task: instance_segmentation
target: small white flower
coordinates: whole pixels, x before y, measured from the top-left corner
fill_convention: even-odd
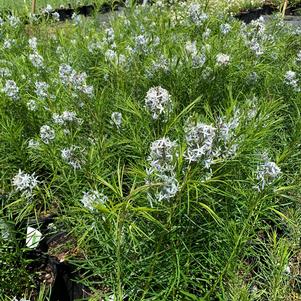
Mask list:
[[[152,114],[152,118],[154,119],[158,119],[161,115],[165,115],[171,112],[172,108],[171,96],[170,95],[167,90],[161,87],[162,86],[158,86],[156,87],[152,87],[152,88],[148,90],[145,100],[145,106]]]
[[[202,36],[204,40],[205,39],[209,38],[209,37],[211,33],[211,29],[210,28],[206,28],[206,29],[203,34]]]
[[[162,138],[157,140],[153,142],[152,143],[150,149],[150,154],[148,158],[147,159],[150,164],[151,167],[157,171],[161,172],[173,170],[173,163],[175,156],[175,151],[176,145],[177,145],[175,141],[171,141],[168,137],[164,137]]]
[[[87,47],[88,47],[88,51],[91,53],[93,53],[97,51],[102,49],[103,48],[103,44],[101,42],[95,41],[97,42],[93,41],[89,43]]]
[[[43,68],[44,64],[43,63],[44,60],[43,57],[36,52],[32,52],[34,53],[29,54],[29,60],[30,60],[34,67],[39,68]]]
[[[4,67],[5,68],[0,68],[0,77],[7,77],[11,76],[11,72],[8,68]]]
[[[73,20],[74,20],[75,25],[81,24],[80,23],[82,20],[81,15],[74,13],[73,12],[72,19]]]
[[[81,167],[81,163],[82,163],[79,157],[80,148],[77,146],[72,145],[71,147],[62,149],[61,151],[61,155],[62,159],[70,165],[75,169],[80,169]]]
[[[296,72],[292,71],[287,71],[284,77],[284,82],[288,85],[294,88],[294,90],[298,92],[299,90],[300,92],[300,87],[298,87],[298,84],[299,80],[298,80]]]
[[[54,12],[53,14],[52,12],[52,16],[55,21],[60,21],[60,14],[58,12]]]
[[[264,190],[265,186],[271,184],[275,178],[276,179],[281,173],[281,169],[277,166],[275,162],[267,161],[258,166],[257,169],[257,179],[259,182],[258,186],[258,190],[260,191]]]
[[[48,95],[48,90],[49,86],[46,82],[42,82],[39,81],[35,82],[35,92],[40,99],[45,99]]]
[[[28,142],[28,148],[35,149],[37,149],[40,145],[39,141],[32,139],[31,138]]]
[[[47,13],[48,13],[48,14],[52,12],[53,10],[52,6],[50,4],[46,4],[48,5],[42,10],[42,12]]]
[[[28,110],[32,111],[36,111],[37,109],[37,105],[35,100],[32,99],[27,102],[27,106]]]
[[[75,90],[78,90],[91,97],[93,96],[93,90],[94,92],[93,86],[90,86],[86,84],[87,75],[85,72],[81,73],[77,73],[71,66],[66,64],[62,64],[59,68],[59,75],[61,80],[63,84],[67,85],[71,85]]]
[[[75,112],[69,111],[64,111],[61,116],[63,120],[63,121],[68,122],[76,122],[80,119],[78,119]]]
[[[40,136],[41,140],[46,144],[49,144],[51,141],[55,139],[55,132],[51,127],[47,125],[43,125],[40,129]]]
[[[230,56],[226,54],[220,53],[216,56],[216,61],[218,66],[225,66],[229,64],[230,60]]]
[[[105,54],[106,59],[109,61],[113,61],[117,58],[117,54],[114,50],[110,49],[108,49]]]
[[[201,10],[201,7],[199,3],[192,3],[189,7],[188,9],[188,13],[192,22],[199,26],[203,25],[206,20],[208,19],[208,15]]]
[[[140,35],[135,37],[135,42],[137,47],[144,47],[146,46],[148,42],[147,38],[144,35]]]
[[[196,45],[196,41],[189,41],[187,42],[186,42],[185,46],[185,50],[186,50],[188,54],[192,55],[196,55],[198,51]]]
[[[189,161],[189,163],[198,161],[201,159],[208,159],[208,156],[212,156],[212,149],[214,140],[216,133],[216,128],[203,123],[199,123],[194,126],[189,126],[186,130],[186,136],[185,136],[187,144],[187,149],[185,155],[184,154],[185,159]]]
[[[300,50],[297,55],[296,60],[297,63],[300,63],[301,61],[301,50]]]
[[[29,42],[29,47],[34,51],[38,50],[37,49],[37,38],[35,37],[31,37],[33,38],[30,38],[28,42]]]
[[[107,28],[106,30],[105,28],[106,39],[109,43],[113,43],[114,41],[115,36],[113,28]]]
[[[231,30],[231,25],[227,23],[222,24],[220,26],[220,30],[223,35],[224,35],[228,34]]]
[[[202,72],[202,78],[205,80],[212,80],[213,78],[213,72],[212,68],[210,68],[209,66],[205,68]]]
[[[9,23],[12,27],[17,27],[17,24],[18,26],[21,22],[19,18],[12,15],[9,15],[7,18],[7,19]]]
[[[119,129],[121,128],[122,120],[122,114],[119,112],[113,112],[111,115],[111,120],[114,125]]]
[[[163,182],[163,184],[159,191],[158,195],[157,193],[158,201],[167,200],[168,200],[176,195],[179,189],[179,185],[178,182],[175,177],[171,176],[163,175],[159,175],[158,179]]]
[[[64,124],[64,120],[62,116],[56,113],[53,113],[52,118],[54,123],[59,125],[63,125]]]
[[[93,211],[95,207],[95,205],[100,204],[104,204],[108,201],[108,197],[101,193],[96,190],[91,190],[93,191],[83,192],[83,198],[82,196],[81,202],[84,206],[85,207]]]
[[[262,49],[262,48],[256,39],[252,39],[249,43],[249,45],[250,49],[254,52],[257,57],[262,55],[265,52]]]
[[[5,41],[4,39],[3,48],[6,49],[10,49],[13,45],[14,43],[15,45],[15,40],[11,39],[6,39]]]
[[[14,100],[18,99],[19,97],[19,89],[16,84],[13,80],[6,80],[4,87],[2,89],[2,93],[3,91],[6,95]]]
[[[18,191],[22,192],[22,195],[29,196],[33,195],[32,194],[33,189],[37,187],[38,184],[37,177],[34,176],[34,173],[30,175],[20,170],[19,170],[18,174],[16,174],[12,180],[12,184],[16,189],[16,191]]]

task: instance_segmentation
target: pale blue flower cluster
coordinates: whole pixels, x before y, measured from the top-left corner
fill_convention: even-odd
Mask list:
[[[81,200],[81,203],[88,209],[92,211],[94,210],[96,205],[99,204],[104,204],[108,201],[108,197],[101,192],[100,192],[96,190],[90,190],[92,191],[83,192],[83,196]]]
[[[150,167],[146,170],[147,172],[146,184],[151,186],[159,182],[159,186],[152,188],[148,194],[148,199],[151,205],[156,201],[168,200],[175,196],[179,189],[179,185],[177,180],[175,176],[175,160],[177,156],[176,149],[177,145],[175,141],[171,141],[168,137],[162,137],[164,138],[155,141],[151,144],[149,157],[147,159]]]
[[[147,109],[152,114],[152,118],[155,120],[162,116],[162,114],[165,118],[172,110],[172,102],[171,97],[168,91],[160,86],[156,86],[158,87],[153,87],[149,89],[146,95],[145,100],[145,106]]]
[[[29,174],[19,170],[18,174],[15,175],[12,180],[12,185],[17,189],[15,190],[23,193],[21,194],[28,197],[32,195],[33,190],[37,187],[38,183],[37,176],[36,178],[33,172],[33,174]]]

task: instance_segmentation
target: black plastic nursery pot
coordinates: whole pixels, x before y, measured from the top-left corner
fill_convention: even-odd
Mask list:
[[[253,21],[258,19],[262,16],[266,16],[271,15],[277,12],[279,12],[279,9],[275,6],[266,4],[259,8],[255,9],[251,9],[246,11],[242,11],[234,16],[235,18],[240,20],[247,24]],[[285,14],[287,16],[300,16],[301,14],[301,3],[299,3],[286,9]]]
[[[29,272],[37,275],[35,282],[36,288],[38,291],[42,283],[47,286],[50,292],[50,301],[64,301],[83,300],[88,297],[88,289],[82,285],[75,282],[74,279],[79,275],[75,267],[70,264],[69,262],[64,260],[64,251],[60,252],[62,254],[53,254],[54,246],[59,245],[67,246],[68,242],[72,242],[72,238],[64,231],[59,231],[54,234],[50,234],[48,230],[48,225],[53,222],[55,216],[49,216],[39,219],[39,221],[33,220],[28,221],[28,225],[34,227],[38,225],[38,227],[43,236],[37,248],[26,252],[25,256],[30,262],[27,268]]]

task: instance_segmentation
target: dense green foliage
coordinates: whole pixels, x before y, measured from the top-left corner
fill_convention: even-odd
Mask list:
[[[115,19],[105,31],[96,19],[80,19],[52,28],[47,24],[25,26],[11,18],[2,24],[1,61],[0,133],[1,221],[1,264],[4,258],[11,258],[5,263],[16,272],[14,293],[6,285],[12,281],[11,274],[0,272],[0,290],[5,291],[5,298],[30,297],[32,281],[32,274],[24,268],[22,254],[27,249],[17,238],[11,248],[5,247],[15,236],[6,228],[50,212],[58,214],[51,231],[67,230],[76,242],[77,253],[69,254],[67,260],[80,268],[79,280],[91,290],[91,301],[115,295],[115,300],[122,300],[126,295],[131,300],[284,300],[291,296],[297,276],[293,265],[299,250],[300,231],[301,95],[301,34],[300,30],[288,27],[277,17],[267,24],[260,20],[247,26],[224,15],[206,15],[199,5],[166,7],[157,5],[130,9]]]

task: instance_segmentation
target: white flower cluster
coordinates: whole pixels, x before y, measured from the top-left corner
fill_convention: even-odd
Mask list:
[[[102,193],[101,193],[96,190],[91,190],[93,191],[83,192],[83,196],[81,200],[81,202],[84,206],[85,207],[93,211],[95,207],[95,205],[100,204],[104,204],[108,201],[108,197]]]
[[[233,117],[228,121],[223,117],[217,118],[216,125],[214,126],[203,123],[198,123],[195,125],[189,124],[186,129],[186,134],[185,138],[187,147],[184,157],[189,163],[201,161],[206,169],[209,169],[215,158],[225,159],[233,157],[236,153],[238,148],[238,139],[236,135],[236,130],[239,124],[240,118],[240,114],[239,110],[236,110]]]
[[[158,119],[161,115],[168,115],[172,110],[172,104],[171,97],[168,91],[160,86],[156,86],[158,87],[153,87],[149,89],[145,98],[145,106],[151,113],[154,120]]]
[[[116,51],[112,50],[113,49],[108,49],[105,53],[105,57],[107,61],[111,61],[112,62],[116,60],[117,59],[117,55]]]
[[[9,15],[7,18],[7,20],[10,25],[10,26],[14,27],[14,28],[18,26],[21,22],[19,18],[13,15]]]
[[[266,28],[264,19],[261,16],[259,19],[254,21],[254,20],[248,25],[246,25],[242,26],[241,33],[246,46],[249,47],[252,52],[254,52],[257,57],[261,56],[264,52],[263,47],[263,43],[272,39],[271,38],[270,36],[266,34]]]
[[[208,15],[203,12],[199,3],[192,3],[189,7],[188,9],[188,13],[191,20],[195,25],[199,26],[203,25],[206,20],[208,19]]]
[[[43,68],[44,66],[44,60],[42,56],[38,53],[37,46],[37,38],[35,37],[33,37],[29,39],[28,44],[29,42],[29,47],[32,51],[31,55],[30,53],[29,55],[29,59],[34,67],[39,68]]]
[[[217,54],[216,58],[216,62],[218,66],[225,66],[229,64],[230,60],[230,56],[226,54],[220,53],[218,54]]]
[[[248,42],[248,45],[251,51],[253,51],[257,57],[261,56],[264,52],[262,48],[257,39],[252,39],[252,40]]]
[[[36,37],[32,37],[32,38],[28,40],[29,47],[32,51],[32,53],[30,53],[28,57],[33,66],[37,68],[41,68],[41,70],[44,66],[44,60],[42,56],[38,53],[37,44],[37,39]]]
[[[111,28],[107,28],[105,31],[105,37],[100,41],[95,40],[90,42],[88,45],[88,51],[91,53],[98,52],[96,51],[103,50],[105,47],[109,47],[109,49],[107,49],[107,56],[106,54],[107,59],[114,54],[115,54],[114,57],[118,55],[116,53],[113,49],[117,48],[116,47],[116,45],[114,41],[115,37],[115,34],[113,29]]]
[[[175,159],[177,155],[176,150],[177,145],[175,141],[172,141],[168,138],[162,137],[164,138],[154,141],[151,145],[150,150],[150,154],[147,160],[149,162],[150,168],[147,169],[147,176],[146,183],[150,185],[154,183],[162,183],[159,187],[154,188],[152,192],[148,193],[148,197],[151,204],[155,201],[168,200],[176,195],[179,188],[178,182],[175,177]]]
[[[269,161],[267,161],[257,166],[257,173],[258,187],[257,187],[259,191],[263,191],[266,186],[266,185],[270,185],[281,173],[281,169],[279,168],[275,162]]]
[[[53,10],[52,6],[49,4],[48,3],[46,7],[42,9],[42,13],[45,13],[50,14]]]
[[[76,90],[80,91],[85,94],[86,94],[91,97],[92,95],[93,97],[93,86],[90,86],[86,84],[87,75],[85,72],[81,73],[77,73],[71,66],[66,64],[62,64],[59,68],[59,75],[61,80],[63,84],[70,85]]]
[[[81,161],[79,158],[81,151],[80,147],[72,145],[71,147],[62,149],[61,152],[61,156],[64,161],[70,165],[75,169],[80,169],[81,167],[82,162]]]
[[[207,81],[210,81],[214,79],[214,75],[213,70],[211,67],[207,66],[208,67],[205,67],[201,74],[203,79]]]
[[[200,54],[196,46],[196,42],[194,40],[193,42],[189,41],[188,41],[185,46],[186,51],[189,56],[190,58],[191,56],[192,64],[193,68],[197,68],[201,67],[205,64],[206,60],[206,57],[204,53]]]
[[[35,37],[33,37],[28,40],[29,46],[33,51],[36,51],[37,49],[37,38]]]
[[[36,101],[32,99],[27,102],[27,106],[28,110],[32,111],[36,111],[38,107]]]
[[[12,184],[16,189],[18,191],[22,192],[22,195],[27,196],[31,196],[32,194],[33,189],[38,185],[38,182],[37,177],[34,176],[34,173],[30,175],[20,170],[19,170],[18,174],[16,174],[12,180]]]
[[[203,32],[202,36],[204,40],[205,38],[205,40],[209,38],[211,34],[211,29],[209,28],[205,28],[207,29]]]
[[[213,126],[202,123],[198,123],[194,126],[189,126],[186,130],[186,139],[187,147],[185,155],[184,154],[185,159],[189,161],[189,163],[196,162],[200,160],[204,160],[205,165],[206,169],[210,167],[212,159],[212,152],[213,144],[216,132],[216,130]]]
[[[152,142],[150,149],[150,154],[147,160],[150,164],[151,168],[157,171],[161,172],[170,171],[174,169],[173,163],[174,159],[174,151],[176,146],[176,142],[172,141],[168,138],[163,138]]]
[[[79,25],[82,20],[82,19],[81,15],[77,14],[75,12],[71,15],[73,16],[71,17],[74,22],[75,25]]]
[[[28,299],[22,298],[18,300],[15,296],[11,301],[31,301]]]
[[[43,99],[44,99],[48,96],[48,92],[49,84],[45,83],[47,82],[36,81],[35,84],[35,92],[38,98]]]
[[[163,71],[164,73],[168,73],[170,71],[170,67],[168,61],[163,54],[157,60],[153,60],[151,65],[150,67],[147,71],[147,75],[150,79],[151,78],[155,75],[156,72]]]
[[[69,123],[75,122],[77,123],[81,123],[82,120],[76,116],[76,112],[68,111],[64,111],[61,115],[56,113],[53,113],[52,118],[54,123],[60,125],[65,125]]]
[[[14,100],[17,100],[19,97],[19,89],[15,82],[16,81],[10,80],[6,80],[4,87],[2,88],[2,92],[6,94],[6,95]]]
[[[114,43],[115,35],[114,31],[112,27],[105,29],[105,38],[107,42],[111,44]]]
[[[298,85],[299,80],[298,80],[296,72],[292,71],[287,71],[284,78],[284,82],[288,85],[292,87],[296,92],[300,92],[300,87]]]
[[[215,142],[216,146],[213,152],[214,157],[228,158],[235,156],[238,148],[238,140],[235,132],[239,124],[240,118],[240,113],[237,109],[234,113],[234,117],[227,122],[225,118],[223,117],[218,118],[216,128],[217,129],[216,134],[216,138],[217,138]]]
[[[102,42],[96,41],[92,41],[88,44],[87,48],[88,46],[88,50],[90,53],[94,53],[98,51],[98,50],[102,50],[104,46]]]
[[[57,12],[53,12],[51,15],[54,21],[58,21],[56,22],[60,21],[60,14]]]
[[[220,27],[220,31],[223,35],[227,35],[231,30],[231,25],[227,23],[223,23],[225,24],[221,24]]]
[[[301,49],[297,54],[296,59],[296,63],[300,63],[301,61]]]
[[[6,49],[11,49],[14,44],[16,44],[16,40],[12,39],[5,39],[3,44],[3,48]]]
[[[32,139],[31,138],[28,142],[28,148],[33,149],[37,149],[40,145],[39,141]]]
[[[37,51],[34,52],[30,54],[29,55],[29,59],[34,67],[39,68],[43,68],[44,66],[44,61],[43,57],[40,54],[39,55]]]
[[[120,129],[122,124],[122,113],[118,112],[113,112],[111,115],[111,123],[117,127],[117,129]]]
[[[46,144],[48,144],[55,139],[55,131],[51,127],[47,125],[43,125],[40,129],[40,137],[42,141]]]
[[[2,78],[11,76],[11,71],[6,67],[2,67],[4,68],[0,68],[0,77],[2,77]]]
[[[147,46],[149,42],[148,38],[144,35],[139,35],[134,38],[135,46],[133,50],[135,53],[140,51],[141,52],[146,53],[148,52],[148,48]]]

